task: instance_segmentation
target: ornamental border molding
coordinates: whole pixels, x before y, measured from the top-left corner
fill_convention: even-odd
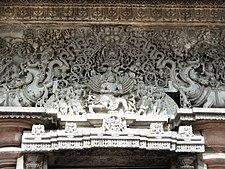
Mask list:
[[[57,116],[57,112],[53,109],[48,109],[40,107],[0,107],[0,119],[28,119],[36,121],[36,123],[40,123],[40,122],[48,126],[49,125],[56,124],[57,122],[58,117]]]
[[[180,5],[223,5],[225,4],[224,1],[218,0],[210,1],[212,0],[155,0],[150,2],[145,0],[1,0],[0,4],[9,3],[17,3],[30,4],[28,3],[37,4],[48,4],[50,3],[67,4],[73,3],[84,4],[90,3],[95,4],[128,4],[126,3],[135,4],[149,4],[160,5],[158,4],[173,5],[175,4]]]
[[[161,133],[152,133],[150,129],[135,129],[129,128],[125,131],[114,133],[116,132],[109,133],[104,131],[100,128],[76,128],[75,132],[70,133],[70,135],[68,135],[67,129],[44,131],[44,125],[34,125],[32,128],[33,133],[29,131],[25,131],[22,138],[22,151],[27,152],[44,152],[48,151],[69,150],[76,150],[92,148],[137,148],[149,150],[167,150],[177,152],[205,152],[204,141],[204,136],[194,135],[192,132],[192,126],[181,126],[178,132],[172,131],[165,131]]]
[[[180,108],[177,110],[177,114],[175,119],[173,120],[174,126],[178,126],[182,121],[190,121],[205,120],[225,120],[225,109],[221,108],[194,108],[190,109]]]
[[[72,3],[63,5],[57,4],[32,4],[26,5],[20,3],[16,4],[0,4],[0,22],[5,23],[6,20],[9,23],[19,22],[19,21],[35,23],[53,23],[57,21],[69,23],[74,22],[89,22],[93,23],[97,22],[108,23],[132,23],[130,24],[138,23],[149,24],[156,23],[154,24],[167,23],[178,23],[209,24],[209,23],[216,24],[221,24],[225,23],[225,10],[224,6],[218,5],[205,5],[201,6],[189,5],[162,5],[138,4],[84,4]]]

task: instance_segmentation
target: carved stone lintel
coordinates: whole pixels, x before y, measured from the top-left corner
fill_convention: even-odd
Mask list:
[[[92,0],[86,1],[75,1],[78,3],[71,3],[71,1],[56,0],[46,1],[43,0],[35,1],[34,5],[30,5],[32,1],[27,1],[27,2],[15,0],[9,2],[12,2],[17,2],[17,5],[9,5],[7,0],[6,4],[2,5],[2,14],[0,18],[0,21],[11,20],[9,21],[14,22],[24,20],[38,23],[41,21],[49,22],[56,21],[68,22],[74,21],[83,23],[88,21],[89,22],[114,22],[118,23],[123,22],[143,23],[147,24],[154,23],[158,23],[164,21],[164,25],[165,24],[173,22],[178,23],[191,23],[195,24],[199,22],[202,24],[209,23],[219,23],[224,22],[223,11],[224,13],[224,8],[221,7],[223,1],[218,1],[214,2],[201,0],[203,2],[195,1],[190,2],[186,0],[180,0],[179,2],[174,0],[165,1],[161,0],[154,1],[154,3],[149,1],[136,1],[132,0],[126,1],[119,0],[115,1],[112,0],[109,2],[105,0],[97,1]],[[29,5],[22,6],[27,3],[29,3]],[[37,6],[38,2],[42,5]],[[211,7],[213,2],[215,6]],[[206,12],[210,15],[207,17]],[[125,6],[128,2],[129,6]],[[94,3],[97,3],[91,6],[89,6]],[[200,8],[195,6],[200,5]],[[123,5],[121,8],[121,2]],[[154,6],[156,2],[157,6]],[[89,2],[90,4],[86,3]],[[61,2],[63,5],[62,7]]]
[[[0,38],[1,48],[0,64],[5,66],[0,67],[2,74],[0,81],[0,106],[41,107],[55,108],[61,115],[82,115],[88,113],[108,113],[113,112],[146,115],[168,115],[172,118],[176,112],[178,105],[189,108],[194,107],[225,107],[224,96],[225,98],[225,74],[223,70],[224,60],[224,40],[225,33],[223,30],[191,29],[170,29],[162,28],[158,29],[136,28],[125,26],[102,25],[98,27],[94,26],[85,27],[81,27],[74,29],[32,29],[21,31],[21,36],[6,38],[4,37]],[[9,32],[8,36],[13,36]],[[96,58],[95,62],[92,58]]]

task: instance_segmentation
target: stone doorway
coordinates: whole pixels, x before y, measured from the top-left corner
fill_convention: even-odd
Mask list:
[[[49,169],[106,169],[169,169],[174,164],[173,162],[175,158],[175,154],[167,151],[149,151],[137,149],[109,149],[104,148],[102,149],[95,149],[76,151],[69,151],[50,153],[48,155],[48,159]]]

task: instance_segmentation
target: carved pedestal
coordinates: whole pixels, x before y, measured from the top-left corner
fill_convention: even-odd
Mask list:
[[[1,119],[0,122],[0,168],[14,169],[16,166],[17,159],[20,155],[21,150],[20,150],[19,146],[20,147],[22,135],[23,130],[26,129],[31,128],[32,124],[32,122],[27,120],[20,119]]]

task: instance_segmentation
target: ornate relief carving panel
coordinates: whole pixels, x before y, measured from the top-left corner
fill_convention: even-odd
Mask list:
[[[112,26],[95,26],[79,27],[75,29],[29,29],[23,30],[21,36],[8,36],[7,33],[1,38],[1,97],[0,104],[3,106],[32,106],[54,108],[58,110],[61,115],[70,114],[78,115],[80,114],[102,112],[106,113],[113,112],[121,112],[131,114],[174,114],[176,110],[177,106],[184,107],[225,107],[224,98],[225,97],[224,90],[225,77],[224,72],[224,31],[217,29],[212,30],[202,29],[183,28],[169,29],[162,28],[152,29],[124,26]]]
[[[0,1],[0,104],[1,118],[33,118],[40,119],[42,115],[49,124],[54,118],[55,129],[49,131],[49,125],[33,125],[32,131],[24,132],[22,140],[22,151],[27,152],[41,152],[88,149],[95,148],[133,148],[177,153],[186,152],[204,152],[204,138],[194,131],[191,126],[180,126],[179,120],[194,121],[194,120],[215,118],[221,120],[224,114],[215,116],[198,108],[225,108],[225,73],[224,69],[225,59],[225,42],[224,21],[225,5],[223,1],[169,1],[159,0],[154,2],[126,0],[107,1],[103,0],[93,1],[54,0],[50,1],[38,0],[32,3],[28,0]],[[194,158],[190,157],[189,163],[181,156],[178,161],[182,167],[194,168]],[[10,107],[32,107],[34,112],[24,112],[25,108],[17,110],[18,115],[6,115],[9,110],[13,114]],[[178,121],[177,127],[170,132],[172,120]],[[38,164],[31,163],[27,155],[27,167]],[[35,111],[41,111],[35,116]],[[39,157],[43,161],[44,155]],[[186,113],[183,108],[189,109]]]

